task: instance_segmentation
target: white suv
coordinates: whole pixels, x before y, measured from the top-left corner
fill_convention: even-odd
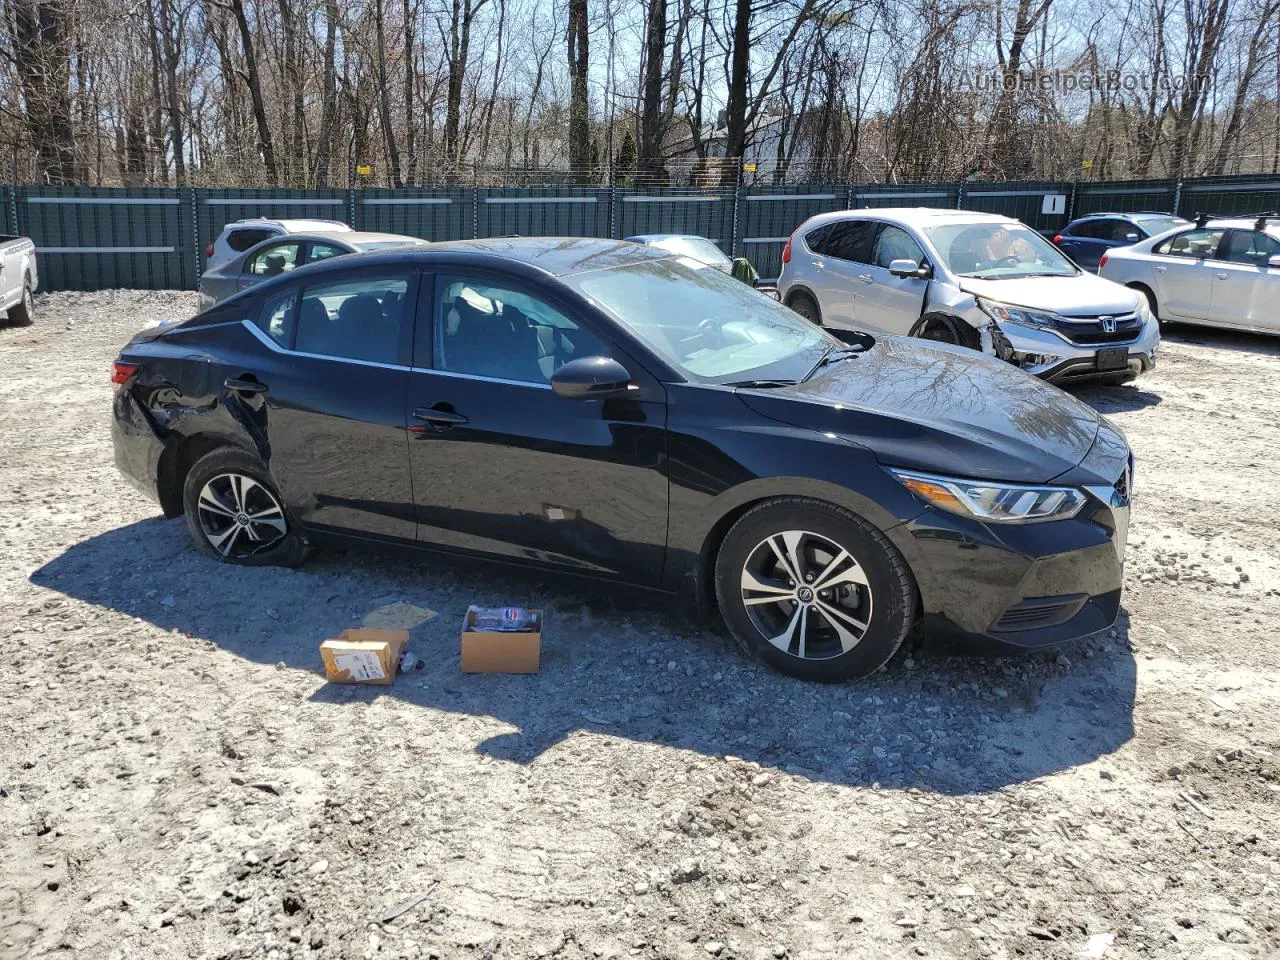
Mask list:
[[[778,287],[781,300],[811,321],[827,325],[948,342],[1002,357],[1051,382],[1096,378],[1117,382],[1129,381],[1153,366],[1159,341],[1158,326],[1141,294],[1079,269],[1039,234],[1016,219],[979,212],[922,208],[844,210],[815,216],[801,225],[786,244]]]
[[[281,219],[253,218],[234,221],[225,225],[215,242],[206,246],[206,270],[214,268],[263,241],[272,237],[296,233],[350,231],[352,227],[340,221],[312,219]]]
[[[1204,218],[1131,246],[1108,251],[1100,263],[1100,275],[1141,292],[1148,299],[1151,310],[1163,319],[1263,333],[1280,334],[1280,216],[1240,218]]]

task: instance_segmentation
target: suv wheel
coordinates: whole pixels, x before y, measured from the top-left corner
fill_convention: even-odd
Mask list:
[[[822,326],[821,312],[815,300],[808,294],[799,291],[788,298],[787,306],[803,318],[818,326]]]
[[[915,612],[915,586],[903,558],[879,530],[862,518],[830,503],[804,498],[770,500],[747,511],[727,533],[715,561],[715,586],[719,607],[736,642],[747,652],[779,672],[807,679],[832,682],[868,676],[889,661],[903,642]]]
[[[17,326],[28,326],[32,324],[34,312],[34,302],[29,279],[25,279],[20,302],[8,310],[8,317],[11,324]]]

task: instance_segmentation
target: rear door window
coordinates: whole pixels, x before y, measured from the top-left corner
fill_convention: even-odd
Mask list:
[[[293,332],[296,319],[297,291],[296,287],[267,300],[256,322],[257,326],[281,347],[288,348],[292,346]]]
[[[1182,232],[1170,237],[1156,245],[1152,252],[1157,254],[1192,259],[1216,258],[1218,250],[1225,233],[1223,228],[1202,228]]]
[[[310,249],[308,262],[313,262],[344,255],[349,252],[344,248],[330,243],[312,242],[310,245]]]
[[[304,289],[298,314],[295,347],[297,351],[329,357],[397,365],[412,312],[410,297],[411,278],[405,275],[377,276],[311,285]]]
[[[250,257],[245,262],[244,273],[264,277],[276,276],[294,269],[301,263],[301,244],[297,242],[283,242],[269,246]]]
[[[861,220],[844,220],[832,225],[833,229],[826,242],[828,255],[847,261],[868,264],[872,263],[872,247],[879,224],[875,221]]]

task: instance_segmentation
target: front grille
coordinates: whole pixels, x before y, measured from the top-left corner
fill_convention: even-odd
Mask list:
[[[1136,313],[1122,316],[1107,317],[1115,321],[1115,329],[1111,331],[1105,330],[1101,316],[1085,317],[1060,317],[1054,321],[1054,328],[1071,342],[1080,345],[1094,345],[1129,342],[1135,339],[1141,331],[1142,321]]]
[[[1085,594],[1049,597],[1028,598],[1008,608],[995,624],[993,631],[1007,632],[1028,630],[1058,625],[1071,619],[1080,609],[1089,597]]]

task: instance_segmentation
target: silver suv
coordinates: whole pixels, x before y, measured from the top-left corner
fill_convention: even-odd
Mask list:
[[[270,238],[283,235],[316,232],[351,231],[352,227],[340,221],[313,219],[285,219],[251,218],[226,223],[216,241],[206,247],[206,270],[217,267],[259,243]]]
[[[960,210],[886,208],[829,212],[803,222],[786,244],[778,287],[782,301],[813,322],[877,333],[913,336],[966,346],[1006,359],[1051,382],[1096,378],[1117,382],[1130,380],[1154,366],[1160,335],[1144,296],[1079,269],[1035,231],[1013,218]]]

